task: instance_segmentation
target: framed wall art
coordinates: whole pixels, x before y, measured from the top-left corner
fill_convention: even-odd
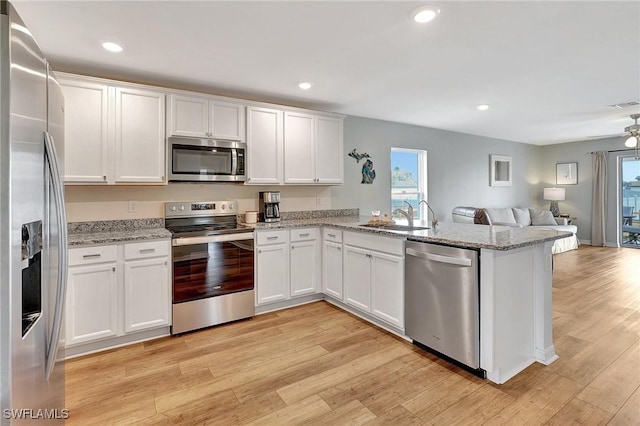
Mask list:
[[[556,168],[556,185],[577,185],[578,181],[578,162],[567,162],[565,163],[557,163]]]
[[[490,186],[512,186],[512,161],[511,156],[497,155],[490,155]]]

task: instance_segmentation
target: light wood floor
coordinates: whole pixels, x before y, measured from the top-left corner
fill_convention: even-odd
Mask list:
[[[378,424],[382,425],[459,424],[640,425],[640,250],[582,247],[578,250],[554,256],[554,337],[560,359],[548,367],[536,363],[504,385],[495,385],[473,376],[323,301],[181,336],[153,341],[69,361],[66,365],[66,406],[70,411],[69,425],[146,424],[260,424],[269,425],[292,424],[334,425]]]

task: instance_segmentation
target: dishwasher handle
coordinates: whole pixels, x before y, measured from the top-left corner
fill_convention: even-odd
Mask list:
[[[447,256],[421,252],[417,250],[410,248],[406,248],[406,255],[417,257],[424,259],[429,260],[436,262],[451,264],[461,266],[472,267],[472,260],[467,258],[463,258]]]

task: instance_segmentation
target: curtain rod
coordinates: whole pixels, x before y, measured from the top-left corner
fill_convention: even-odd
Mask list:
[[[610,153],[617,152],[634,151],[635,151],[635,148],[627,148],[627,149],[609,150],[604,152]],[[591,152],[588,154],[594,154],[597,152]]]

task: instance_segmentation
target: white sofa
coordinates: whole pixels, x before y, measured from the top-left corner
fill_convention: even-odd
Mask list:
[[[455,207],[452,212],[453,222],[462,223],[473,223],[481,225],[497,225],[517,227],[535,226],[537,227],[573,233],[573,235],[562,239],[556,240],[551,251],[555,254],[577,249],[579,244],[576,236],[577,228],[575,225],[569,225],[566,218],[554,218],[550,211],[531,208],[486,208],[464,207]]]

